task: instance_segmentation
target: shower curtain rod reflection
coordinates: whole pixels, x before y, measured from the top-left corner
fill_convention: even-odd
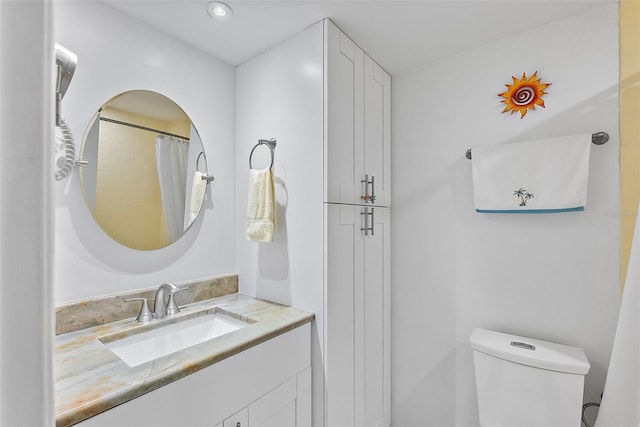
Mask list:
[[[149,131],[165,135],[184,140],[185,142],[189,142],[189,138],[184,136],[163,131],[143,126],[135,124],[113,119],[107,118],[102,116],[98,118],[103,121],[135,128],[147,131]]]

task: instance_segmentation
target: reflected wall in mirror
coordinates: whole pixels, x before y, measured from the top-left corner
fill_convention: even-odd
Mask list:
[[[86,131],[82,146],[81,159],[88,163],[80,172],[81,183],[86,203],[96,221],[109,236],[123,245],[136,250],[155,250],[169,245],[179,239],[195,220],[200,212],[206,190],[207,180],[201,178],[207,171],[206,158],[199,134],[186,113],[170,99],[153,91],[135,90],[120,94],[109,100],[99,109]]]

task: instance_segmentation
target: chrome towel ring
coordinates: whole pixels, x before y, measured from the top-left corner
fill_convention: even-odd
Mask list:
[[[206,156],[202,150],[201,152],[198,156],[196,162],[196,171],[201,172],[199,164],[201,156],[202,157],[204,157],[205,163],[205,170],[203,173],[202,171],[203,175],[201,178],[202,180],[206,180],[207,182],[208,183],[214,180],[215,178],[207,173],[207,166],[206,162],[207,162]]]
[[[259,139],[258,142],[252,149],[249,156],[249,168],[252,169],[252,156],[254,151],[257,147],[261,145],[265,145],[270,149],[271,155],[271,160],[270,169],[274,168],[273,167],[274,159],[274,152],[276,145],[276,140],[273,138],[269,139]]]

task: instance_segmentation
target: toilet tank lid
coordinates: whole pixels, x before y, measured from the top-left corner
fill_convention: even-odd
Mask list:
[[[474,350],[506,360],[543,369],[566,373],[587,375],[590,365],[582,349],[565,345],[513,335],[482,329],[477,327],[469,338],[471,346]]]

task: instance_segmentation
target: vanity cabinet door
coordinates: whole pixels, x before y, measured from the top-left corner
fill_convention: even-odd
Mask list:
[[[224,421],[221,427],[249,427],[248,416],[248,409],[244,408],[225,420]]]
[[[310,427],[311,423],[311,367],[296,376],[291,378],[230,417],[214,427]]]
[[[296,427],[296,378],[292,378],[276,388],[250,405],[248,409],[249,419],[249,427]]]

